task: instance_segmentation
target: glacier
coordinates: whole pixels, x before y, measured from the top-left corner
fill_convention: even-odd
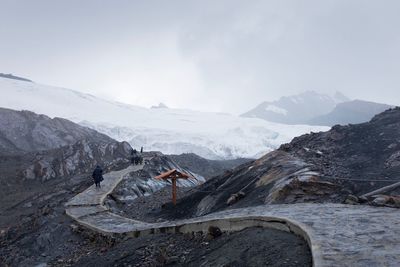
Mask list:
[[[168,108],[154,109],[131,105],[104,99],[91,95],[64,88],[49,86],[31,82],[0,78],[0,107],[18,110],[27,110],[53,117],[62,117],[97,130],[119,141],[127,141],[134,147],[139,148],[143,146],[146,151],[160,151],[165,154],[194,153],[209,159],[230,159],[242,157],[251,158],[257,158],[275,149],[280,145],[289,141],[294,137],[306,133],[312,132],[327,131],[330,127],[302,125],[288,125],[270,122],[255,118],[246,118],[224,113],[204,112],[182,109],[174,109]]]

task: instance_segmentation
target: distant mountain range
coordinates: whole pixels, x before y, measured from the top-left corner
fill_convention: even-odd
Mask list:
[[[314,125],[325,125],[332,126],[338,124],[342,125],[351,124],[356,124],[360,123],[367,122],[371,119],[376,115],[388,109],[392,108],[392,106],[373,102],[358,100],[351,101],[340,103],[329,113],[314,118],[309,121],[309,124]]]
[[[360,123],[369,121],[375,115],[393,106],[360,100],[351,100],[340,92],[336,92],[334,96],[322,94],[312,91],[308,91],[294,96],[282,97],[278,101],[267,102],[263,102],[253,109],[241,115],[242,117],[257,118],[278,123],[291,124],[297,124],[318,125],[331,126],[338,124]]]
[[[0,107],[18,110],[28,110],[51,117],[61,117],[94,129],[119,141],[127,141],[136,148],[144,147],[145,151],[160,151],[166,154],[194,153],[208,159],[256,158],[276,148],[283,143],[290,141],[294,137],[309,132],[328,130],[327,126],[323,127],[304,125],[293,126],[268,122],[260,119],[247,118],[226,114],[167,108],[161,104],[161,108],[147,108],[125,104],[105,99],[68,89],[43,85],[35,83],[5,78],[0,78],[0,92],[8,97],[0,98]]]

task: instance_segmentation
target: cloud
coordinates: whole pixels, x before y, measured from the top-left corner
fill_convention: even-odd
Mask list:
[[[0,65],[1,71],[24,75],[40,82],[68,87],[129,103],[148,106],[162,102],[174,107],[241,113],[264,100],[269,100],[310,89],[322,92],[342,91],[351,97],[398,104],[400,77],[397,73],[400,66],[400,32],[397,11],[400,5],[397,1],[386,1],[382,3],[361,0],[293,1],[118,1],[101,2],[90,0],[84,2],[75,0],[63,1],[38,0],[34,1],[6,1],[0,13]]]

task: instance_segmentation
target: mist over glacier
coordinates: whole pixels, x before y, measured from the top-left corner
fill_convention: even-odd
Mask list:
[[[136,148],[144,147],[146,151],[153,150],[160,151],[167,154],[195,153],[203,157],[211,159],[229,159],[242,157],[256,158],[276,148],[281,144],[289,141],[294,137],[314,130],[314,132],[328,130],[328,127],[300,125],[285,125],[252,118],[245,118],[223,113],[202,112],[190,110],[163,108],[159,109],[150,109],[107,100],[68,89],[9,79],[0,79],[0,86],[7,98],[0,98],[0,105],[4,107],[19,110],[28,110],[54,117],[62,117],[95,129],[116,139],[129,141]]]

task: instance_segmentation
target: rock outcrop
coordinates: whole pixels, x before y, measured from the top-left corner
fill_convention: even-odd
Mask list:
[[[35,153],[33,156],[32,162],[29,167],[22,171],[22,177],[25,179],[39,179],[43,181],[59,177],[67,177],[82,173],[90,173],[97,165],[101,165],[106,170],[117,168],[119,166],[129,164],[130,153],[132,148],[127,142],[119,142],[115,141],[108,143],[96,143],[92,141],[82,140],[74,144],[51,150]]]
[[[54,149],[73,144],[81,140],[86,139],[93,142],[108,143],[114,141],[111,138],[94,130],[84,127],[65,119],[59,118],[52,119],[44,115],[40,115],[29,111],[17,111],[9,109],[0,108],[0,154],[16,154],[24,152],[29,152]]]
[[[109,200],[108,204],[113,206],[114,202],[129,204],[132,201],[139,197],[152,195],[155,192],[171,184],[170,182],[166,181],[155,180],[154,177],[161,174],[161,173],[175,168],[181,172],[189,174],[192,178],[185,180],[182,179],[177,181],[177,187],[192,187],[200,185],[205,182],[205,178],[189,169],[183,168],[172,160],[170,156],[155,152],[147,152],[143,154],[146,163],[141,170],[129,173],[126,175],[124,180],[117,186],[112,195],[113,198]]]

